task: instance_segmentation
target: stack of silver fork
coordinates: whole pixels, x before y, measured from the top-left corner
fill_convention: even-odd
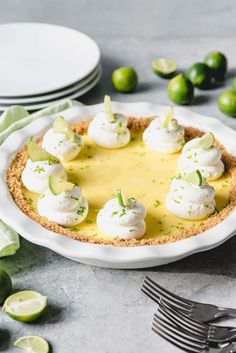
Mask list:
[[[236,327],[218,326],[211,324],[215,319],[226,317],[236,317],[236,309],[218,307],[214,305],[195,302],[178,296],[164,288],[148,277],[146,277],[141,290],[151,299],[158,304],[158,309],[153,318],[152,330],[170,343],[186,352],[193,353],[204,353],[208,352],[223,353],[232,353],[236,352]]]

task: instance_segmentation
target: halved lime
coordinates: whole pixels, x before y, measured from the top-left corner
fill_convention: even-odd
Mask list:
[[[48,343],[44,338],[37,336],[22,336],[13,343],[14,347],[24,350],[27,352],[32,353],[49,353],[50,348]]]
[[[0,269],[0,305],[4,304],[3,303],[10,294],[12,290],[12,282],[10,277],[7,272],[2,269]]]
[[[5,224],[0,220],[0,257],[14,255],[19,248],[20,248],[20,244],[19,237],[18,233],[11,228]]]
[[[152,69],[154,73],[163,78],[170,78],[174,76],[177,70],[177,66],[173,60],[167,59],[161,57],[161,58],[154,59],[152,62]]]
[[[113,122],[115,121],[115,117],[112,111],[111,99],[110,96],[106,95],[105,94],[104,101],[104,106],[105,112],[108,118],[109,122]]]
[[[71,191],[74,188],[75,184],[68,182],[61,178],[56,176],[50,175],[49,178],[49,188],[54,195],[58,195],[63,192],[67,191]]]
[[[47,297],[43,296],[39,293],[34,291],[20,291],[8,297],[4,303],[2,310],[7,313],[9,316],[18,321],[25,322],[30,322],[38,318],[42,314],[46,307],[47,303]]]
[[[213,134],[210,132],[208,132],[202,136],[196,143],[196,145],[205,149],[207,149],[211,148],[214,144],[215,138]]]
[[[38,144],[33,141],[31,138],[27,145],[28,157],[29,155],[30,160],[34,162],[37,161],[44,161],[46,160],[51,162],[49,163],[55,164],[53,163],[57,163],[60,161],[55,157],[53,156],[42,148],[41,145]]]
[[[182,176],[183,179],[192,184],[197,186],[201,186],[203,181],[203,178],[200,171],[199,170],[195,170],[197,171],[192,172],[187,175]]]
[[[160,126],[162,128],[167,128],[172,121],[172,120],[174,116],[174,110],[172,106],[169,106],[167,110],[167,112],[165,118],[162,122]]]
[[[53,128],[54,132],[64,134],[68,140],[72,141],[73,143],[74,139],[74,134],[68,122],[65,121],[64,117],[60,116],[56,118],[53,123]]]
[[[128,202],[123,191],[121,189],[117,189],[117,195],[118,201],[120,205],[120,206],[125,207],[127,206]]]

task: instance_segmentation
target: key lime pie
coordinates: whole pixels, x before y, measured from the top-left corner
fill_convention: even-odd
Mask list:
[[[104,110],[92,117],[69,125],[62,116],[57,117],[48,131],[36,141],[32,140],[18,152],[10,164],[7,174],[7,184],[14,200],[20,209],[37,223],[57,233],[80,241],[118,246],[156,245],[172,242],[199,234],[224,220],[236,207],[236,158],[228,154],[224,147],[218,143],[210,132],[204,133],[190,126],[181,126],[172,106],[162,116],[147,118],[127,116],[113,111],[110,97],[105,96]]]

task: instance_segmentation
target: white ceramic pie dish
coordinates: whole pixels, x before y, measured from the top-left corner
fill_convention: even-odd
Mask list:
[[[175,261],[197,252],[209,250],[221,244],[234,235],[236,228],[236,210],[232,213],[221,223],[199,235],[172,243],[168,244],[153,246],[119,247],[86,243],[71,239],[48,230],[32,220],[22,212],[14,202],[9,192],[6,182],[6,171],[11,160],[19,148],[27,141],[29,137],[36,134],[40,135],[49,128],[52,122],[52,117],[48,116],[37,120],[10,135],[0,148],[0,188],[1,192],[0,217],[3,221],[12,227],[25,238],[33,243],[47,247],[61,255],[82,263],[113,268],[142,268],[161,265]],[[225,147],[230,154],[236,155],[236,132],[225,125],[216,119],[200,115],[192,112],[185,108],[175,107],[175,114],[179,122],[185,126],[191,126],[205,131],[209,131],[213,132],[215,136]],[[147,116],[160,115],[166,111],[167,107],[148,103],[121,103],[113,102],[113,110],[127,115],[138,116]],[[81,106],[78,108],[79,116],[68,118],[71,122],[85,119],[89,116],[93,116],[97,112],[103,109],[101,104],[90,106]]]

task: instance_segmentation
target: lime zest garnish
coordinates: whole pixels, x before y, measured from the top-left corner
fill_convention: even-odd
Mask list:
[[[194,185],[198,186],[202,186],[204,181],[204,179],[200,171],[198,170],[196,170],[186,175],[182,175],[181,177],[186,181]]]
[[[111,100],[110,96],[106,95],[105,94],[104,101],[104,106],[105,112],[108,118],[109,122],[111,122],[111,123],[115,121],[115,116],[112,111]]]
[[[167,110],[166,116],[165,117],[160,126],[160,128],[167,128],[172,121],[174,116],[174,110],[172,106],[169,106]]]
[[[24,350],[27,352],[36,353],[49,353],[50,349],[48,342],[43,338],[39,336],[23,336],[19,338],[13,343],[14,348],[15,347]]]
[[[48,180],[48,184],[49,188],[54,195],[58,195],[66,191],[70,191],[74,188],[75,184],[74,184],[65,180],[61,178],[56,176],[50,175]]]
[[[63,116],[60,116],[56,118],[53,123],[53,128],[54,132],[59,133],[61,133],[65,135],[67,139],[71,141],[72,142],[74,142],[75,138],[75,135],[68,122],[66,122]]]
[[[128,202],[125,196],[123,191],[121,189],[117,189],[117,195],[118,201],[120,205],[120,206],[125,207],[128,205]]]
[[[59,159],[49,153],[42,148],[42,146],[33,141],[33,138],[31,137],[27,144],[27,150],[29,158],[32,162],[41,161],[48,161],[50,165],[51,164],[54,164],[59,163]]]

